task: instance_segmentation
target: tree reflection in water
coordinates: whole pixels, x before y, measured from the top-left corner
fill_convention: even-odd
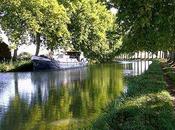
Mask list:
[[[60,130],[75,129],[86,126],[89,122],[97,117],[100,113],[102,108],[109,102],[113,99],[120,95],[120,92],[123,91],[123,73],[121,65],[115,64],[106,64],[102,65],[93,65],[87,68],[76,69],[61,71],[35,72],[22,74],[20,73],[14,73],[15,96],[11,99],[8,107],[1,120],[1,125],[0,129],[5,130],[23,130],[34,129],[38,130],[49,129],[56,129]],[[24,89],[28,84],[31,89],[31,93],[25,92],[28,89]],[[25,84],[21,84],[22,80],[27,81]],[[28,75],[26,77],[23,75]]]

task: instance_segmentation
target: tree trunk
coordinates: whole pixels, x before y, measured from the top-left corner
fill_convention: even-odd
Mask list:
[[[169,56],[170,54],[170,61],[171,61],[175,62],[175,52],[171,51],[173,52],[170,52]]]
[[[152,51],[151,55],[152,53],[152,60],[154,57],[154,53]]]
[[[158,52],[156,52],[156,60],[158,57]]]
[[[161,60],[162,56],[162,51],[159,51],[159,57]]]
[[[137,60],[139,57],[139,52],[137,52]]]
[[[17,47],[14,51],[14,52],[12,60],[15,61],[17,60],[17,53],[18,49]]]
[[[157,53],[157,57],[159,60],[160,56],[160,51],[158,51]]]
[[[173,60],[172,59],[172,52],[170,50],[169,54],[168,58],[169,56],[169,61]]]
[[[145,51],[144,51],[144,59],[148,58],[147,57],[146,54],[147,56],[147,52]]]
[[[142,59],[142,54],[143,52],[142,51],[138,53],[140,53],[140,59]]]
[[[167,51],[164,51],[164,58],[167,59]]]
[[[164,51],[162,51],[162,57],[164,60]]]
[[[161,59],[161,51],[159,51],[158,54],[158,58]]]
[[[40,49],[40,41],[41,43],[40,36],[41,36],[40,33],[37,33],[36,36],[36,50],[35,55],[38,56]]]
[[[169,56],[170,60],[171,62],[173,58],[173,52],[170,52]]]
[[[172,55],[173,55],[172,60],[174,64],[175,61],[175,52],[173,50]]]

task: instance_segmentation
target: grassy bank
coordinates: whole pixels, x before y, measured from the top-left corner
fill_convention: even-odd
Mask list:
[[[175,114],[173,108],[172,98],[169,93],[166,89],[166,83],[164,82],[163,75],[160,65],[158,62],[153,62],[145,73],[139,76],[130,78],[127,81],[128,86],[127,93],[122,95],[120,98],[114,101],[108,105],[104,112],[95,122],[92,127],[93,130],[157,130],[155,129],[164,130],[171,130],[175,129]]]
[[[21,72],[32,71],[33,70],[33,66],[31,62],[32,61],[24,60],[18,60],[20,61],[10,62],[6,62],[0,63],[0,72]]]

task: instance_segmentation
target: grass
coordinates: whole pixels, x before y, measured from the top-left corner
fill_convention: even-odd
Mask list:
[[[175,128],[175,114],[173,108],[172,98],[169,93],[166,89],[166,84],[163,79],[163,73],[161,69],[160,64],[156,61],[154,61],[150,66],[148,70],[143,74],[139,76],[129,78],[127,81],[128,87],[127,93],[124,94],[119,98],[110,103],[105,109],[103,113],[92,125],[92,129],[95,130],[158,130],[174,130]]]
[[[31,71],[33,70],[33,66],[31,62],[32,61],[24,60],[18,60],[20,61],[10,62],[6,62],[0,63],[0,72],[20,72],[18,71],[22,72]]]

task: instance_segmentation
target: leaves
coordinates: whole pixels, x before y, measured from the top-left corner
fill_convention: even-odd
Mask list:
[[[42,0],[14,0],[8,1],[4,0],[0,0],[0,13],[3,14],[0,19],[2,25],[2,29],[6,32],[11,42],[17,44],[27,44],[21,41],[25,37],[25,38],[30,37],[38,46],[40,41],[42,45],[46,45],[50,49],[57,49],[59,45],[60,47],[68,47],[78,51],[80,50],[84,52],[87,57],[95,60],[100,61],[106,57],[110,59],[115,56],[113,55],[119,47],[118,40],[120,38],[117,32],[118,27],[115,23],[115,18],[111,12],[107,8],[103,3],[96,0],[72,0],[68,1],[60,0],[59,1],[55,0],[46,1]],[[36,39],[37,33],[41,34],[39,40]]]
[[[4,16],[0,18],[2,25],[2,29],[8,34],[10,34],[8,36],[14,38],[12,39],[16,39],[17,44],[21,38],[21,34],[22,35],[26,32],[30,32],[31,34],[36,35],[36,33],[41,33],[41,35],[47,39],[47,45],[50,46],[49,44],[51,44],[48,42],[54,42],[54,44],[57,44],[59,38],[61,37],[62,40],[58,42],[63,42],[69,37],[69,33],[67,30],[67,23],[69,23],[69,19],[66,12],[65,8],[61,5],[60,6],[56,0],[47,1],[39,0],[13,0],[9,1],[1,0],[0,9]]]
[[[175,12],[174,10],[175,6],[175,2],[172,0],[145,0],[141,1],[133,0],[120,0],[114,1],[116,0],[111,0],[111,1],[118,10],[117,19],[118,23],[122,28],[125,33],[125,37],[123,43],[124,51],[128,52],[129,51],[140,51],[144,50],[148,51],[167,50],[175,49],[174,47],[175,45],[174,38],[175,40],[174,33],[174,27],[173,27],[175,22],[173,18],[175,17]]]
[[[68,7],[71,8],[67,10],[69,10],[70,18],[71,22],[68,27],[71,34],[71,43],[76,50],[82,50],[88,58],[90,58],[99,61],[105,58],[104,56],[105,56],[109,53],[110,53],[111,48],[109,47],[110,41],[110,39],[107,39],[112,37],[108,37],[108,32],[110,32],[114,31],[115,19],[111,12],[107,10],[106,6],[101,3],[102,2],[98,2],[95,0],[83,0],[81,1],[74,1],[70,2]],[[110,34],[113,35],[117,35],[116,33]],[[112,42],[116,44],[118,43],[116,42]],[[116,41],[119,39],[115,39]]]

